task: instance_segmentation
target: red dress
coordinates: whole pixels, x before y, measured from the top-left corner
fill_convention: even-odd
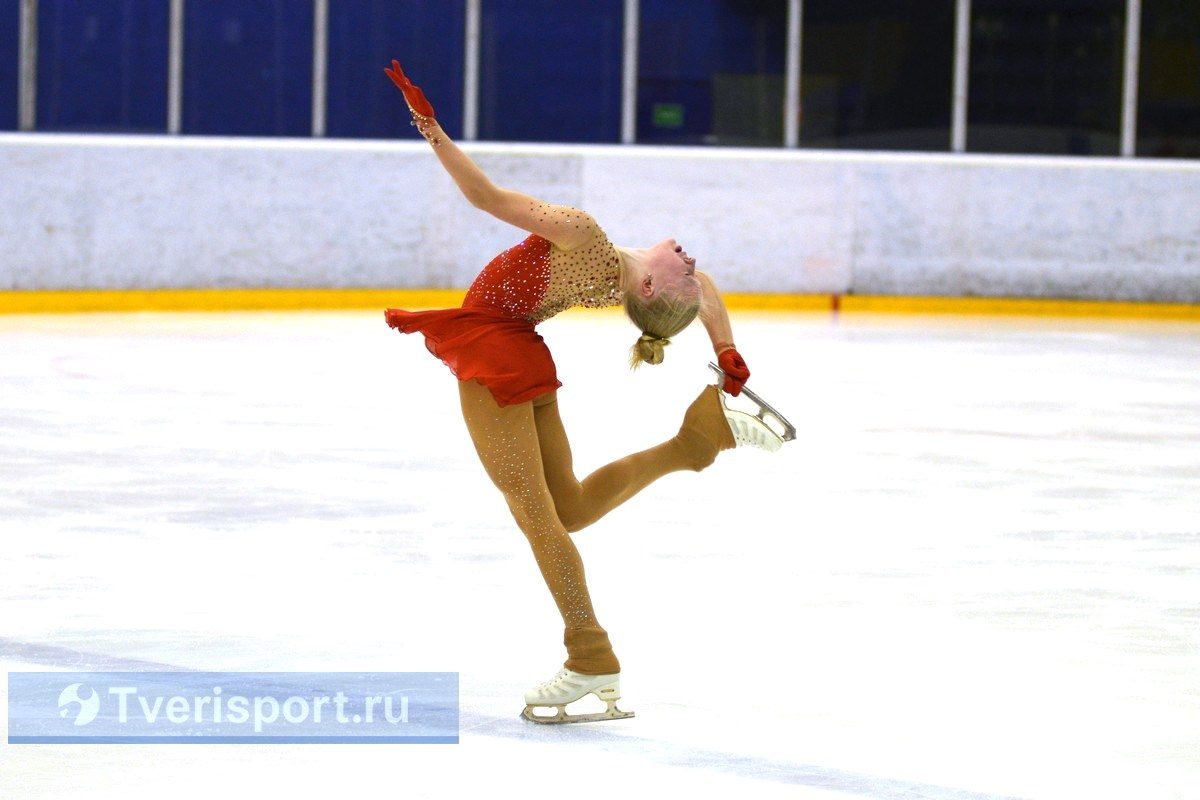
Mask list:
[[[536,233],[495,257],[474,280],[460,308],[414,311],[390,308],[384,313],[388,326],[406,333],[422,332],[428,350],[444,362],[459,380],[476,380],[489,388],[500,407],[525,402],[561,387],[553,359],[541,335],[536,332],[536,324],[571,306],[608,306],[621,304],[619,255],[591,217],[571,209],[574,223],[595,229],[582,245],[565,251]]]

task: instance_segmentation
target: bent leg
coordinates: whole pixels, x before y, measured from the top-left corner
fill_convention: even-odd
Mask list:
[[[533,410],[545,479],[560,519],[567,530],[574,532],[590,525],[664,475],[681,470],[699,471],[710,465],[719,451],[735,445],[715,392],[716,386],[706,387],[688,409],[683,426],[675,437],[648,449],[632,454],[600,468],[580,482],[575,475],[569,442],[559,412],[555,393],[534,400]]]
[[[542,575],[558,607],[566,629],[564,640],[568,650],[567,667],[584,674],[603,674],[619,672],[619,664],[613,652],[606,633],[597,621],[586,584],[582,561],[577,549],[559,519],[544,477],[531,403],[500,407],[486,387],[474,381],[459,381],[460,397],[464,418],[480,459],[488,475],[503,495],[515,520],[529,542]]]

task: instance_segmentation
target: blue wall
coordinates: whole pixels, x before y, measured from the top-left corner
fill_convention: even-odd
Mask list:
[[[198,134],[271,135],[308,136],[312,131],[312,88],[313,4],[308,0],[205,0],[185,3],[183,132]]]
[[[556,0],[485,0],[483,4],[479,120],[480,138],[514,141],[617,142],[620,136],[623,0],[596,0],[586,3],[563,3]]]
[[[168,5],[155,0],[40,0],[38,12],[38,49],[37,126],[41,130],[130,131],[161,132],[167,130]]]
[[[412,81],[423,89],[435,109],[440,124],[452,138],[462,135],[465,3],[438,0],[337,0],[330,4],[327,95],[327,132],[329,136],[389,138],[408,135],[410,116],[402,96],[382,71],[394,58],[399,60]]]
[[[786,3],[779,0],[648,0],[642,3],[639,36],[637,111],[638,140],[644,142],[707,142],[714,131],[714,75],[721,73],[744,76],[783,76],[786,59]],[[673,128],[656,125],[652,109],[659,104],[681,105],[683,114],[682,125]],[[770,142],[776,145],[782,141],[782,121]]]
[[[0,0],[0,130],[15,130],[18,123],[19,37],[19,0]]]
[[[968,149],[991,152],[1114,154],[1118,149],[1125,0],[975,0],[972,13]],[[871,3],[805,0],[800,134],[802,146],[945,151],[950,147],[950,88],[953,69],[953,0],[881,0]],[[640,0],[636,108],[637,142],[779,147],[783,144],[787,0]],[[614,143],[620,137],[624,0],[481,0],[479,139]],[[185,7],[182,131],[189,134],[310,136],[312,129],[313,0],[187,0]],[[36,128],[44,130],[163,132],[167,126],[169,0],[39,0]],[[462,137],[466,0],[330,0],[325,134],[353,138],[411,138],[406,107],[381,70],[396,57],[427,92],[447,132]],[[1200,158],[1200,98],[1194,65],[1200,57],[1200,3],[1144,0],[1138,153]],[[18,125],[19,0],[0,0],[0,131]]]

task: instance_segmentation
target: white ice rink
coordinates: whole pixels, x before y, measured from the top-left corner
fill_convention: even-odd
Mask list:
[[[798,424],[801,439],[778,453],[732,451],[705,472],[672,474],[577,536],[598,613],[623,661],[623,705],[636,719],[556,728],[518,720],[524,689],[553,675],[562,662],[561,623],[524,540],[477,461],[459,414],[455,381],[416,339],[391,332],[376,313],[120,314],[0,317],[0,661],[13,670],[450,671],[461,673],[460,745],[0,745],[0,798],[471,797],[906,798],[1200,798],[1200,325],[1032,319],[734,314],[735,337],[754,374],[750,385]],[[560,366],[560,404],[580,474],[671,435],[707,376],[704,334],[693,329],[669,349],[665,365],[630,373],[624,357],[637,331],[611,312],[572,312],[541,326]]]

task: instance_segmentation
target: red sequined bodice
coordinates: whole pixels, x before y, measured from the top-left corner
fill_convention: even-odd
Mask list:
[[[479,274],[468,290],[462,306],[487,306],[501,310],[515,317],[525,319],[531,317],[545,295],[549,283],[551,242],[534,234],[495,257]]]
[[[463,306],[489,306],[517,318],[539,323],[570,307],[599,307],[619,305],[623,298],[620,286],[620,256],[603,231],[590,216],[568,207],[545,207],[548,218],[561,217],[563,224],[584,230],[586,238],[579,245],[568,250],[562,248],[536,233],[496,256],[479,274],[468,290]]]

